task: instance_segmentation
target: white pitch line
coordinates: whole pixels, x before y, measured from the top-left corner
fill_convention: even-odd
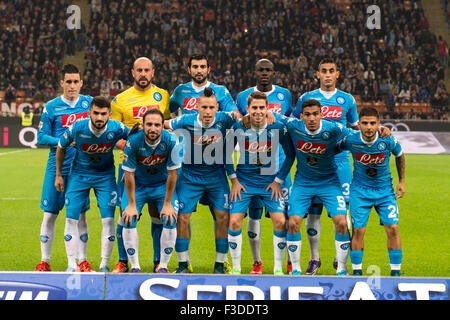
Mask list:
[[[7,152],[1,153],[0,152],[0,156],[11,154],[22,152],[28,151],[32,149],[23,149],[25,150],[19,150]]]

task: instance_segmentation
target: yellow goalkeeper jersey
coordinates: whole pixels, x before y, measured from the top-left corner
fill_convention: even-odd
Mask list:
[[[147,110],[151,108],[158,108],[164,115],[164,119],[170,119],[170,111],[169,107],[170,99],[169,95],[167,91],[156,86],[152,85],[147,91],[141,91],[131,87],[117,95],[111,102],[111,108],[112,114],[110,118],[121,122],[129,128],[132,128],[135,123],[142,123],[142,117]],[[123,153],[121,150],[120,155],[120,163],[123,159]]]
[[[130,128],[137,122],[142,123],[142,116],[149,108],[158,108],[164,115],[164,119],[170,119],[170,113],[169,106],[170,98],[167,91],[156,86],[152,85],[148,90],[142,91],[136,90],[133,86],[119,94],[112,100],[111,105],[112,114],[111,119],[117,120],[123,123]]]

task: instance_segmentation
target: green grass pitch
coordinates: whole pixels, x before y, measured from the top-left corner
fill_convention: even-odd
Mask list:
[[[437,277],[450,277],[450,227],[449,220],[450,202],[449,155],[415,155],[407,154],[406,159],[406,193],[404,198],[399,200],[399,209],[400,215],[399,226],[403,249],[402,273],[406,276]],[[42,185],[48,153],[48,149],[16,149],[2,148],[0,154],[0,271],[32,271],[40,261],[40,245],[39,236],[42,219],[42,211],[39,207]],[[212,273],[215,251],[212,218],[208,208],[199,205],[199,210],[192,215],[191,261],[196,273]],[[386,235],[374,210],[369,220],[365,241],[365,250],[363,264],[364,275],[375,275],[388,276],[390,271],[386,246]],[[91,209],[88,214],[89,241],[88,248],[88,259],[97,271],[100,263],[100,241],[101,225],[100,216],[93,193],[91,191]],[[320,249],[322,264],[319,275],[334,275],[335,270],[331,267],[335,252],[332,222],[324,212],[322,216],[322,231]],[[138,227],[140,245],[139,250],[142,272],[152,272],[153,264],[152,260],[153,252],[150,231],[150,220],[145,207]],[[55,241],[53,245],[51,265],[53,271],[65,271],[67,263],[63,237],[65,218],[65,209],[57,220]],[[270,219],[262,218],[262,240],[261,251],[265,274],[271,274],[273,267],[272,227]],[[246,234],[246,220],[244,219],[242,273],[250,273],[252,261]],[[305,271],[309,258],[309,247],[303,222],[302,231],[301,268]],[[109,264],[112,270],[118,258],[116,244]],[[177,261],[175,252],[168,268],[173,271],[176,267]],[[394,184],[398,180],[394,163],[391,159],[391,169],[394,174]],[[347,265],[351,271],[350,260]],[[116,151],[116,162],[119,157]],[[292,175],[296,172],[293,166]]]

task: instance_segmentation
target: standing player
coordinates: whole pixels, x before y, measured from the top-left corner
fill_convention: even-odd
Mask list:
[[[112,114],[111,119],[117,120],[124,123],[129,129],[138,123],[141,124],[143,115],[148,109],[155,108],[159,109],[163,114],[165,119],[170,119],[169,102],[169,95],[167,91],[158,87],[152,83],[155,70],[152,61],[145,57],[140,57],[133,62],[132,74],[134,81],[133,86],[116,96],[111,102]],[[154,206],[149,206],[149,211],[151,218],[151,232],[153,241],[154,257],[154,269],[155,271],[160,260],[160,239],[163,226],[158,212]],[[113,271],[115,273],[128,272],[128,257],[123,245],[122,233],[123,227],[123,220],[121,215],[118,220],[116,231],[119,255],[119,261],[116,265]],[[123,174],[122,165],[119,165],[118,176],[118,187],[119,197],[118,206],[120,206],[120,200],[124,191],[124,185],[122,180]],[[121,164],[124,156],[121,152]]]
[[[235,121],[230,115],[224,112],[218,112],[218,101],[211,88],[206,88],[198,99],[198,113],[186,114],[171,120],[165,123],[166,128],[179,131],[183,136],[185,146],[184,159],[181,172],[177,184],[176,191],[179,198],[179,214],[177,224],[177,233],[176,250],[179,263],[177,273],[188,273],[190,233],[189,229],[191,213],[196,209],[197,203],[203,195],[207,195],[210,206],[214,211],[215,221],[215,237],[216,253],[214,269],[214,273],[225,273],[224,263],[227,258],[228,249],[229,197],[229,186],[224,167],[224,138],[226,134],[226,130],[231,128]]]
[[[124,151],[123,169],[126,192],[124,192],[122,200],[122,216],[125,223],[123,233],[124,246],[132,267],[131,272],[140,272],[138,249],[139,240],[136,225],[142,209],[145,204],[154,205],[160,214],[163,225],[163,230],[161,236],[161,258],[157,273],[168,273],[167,266],[174,248],[176,239],[176,219],[178,204],[175,188],[177,179],[177,170],[181,167],[180,146],[176,135],[163,129],[164,125],[164,115],[158,109],[154,108],[146,111],[143,116],[143,129],[128,139]]]
[[[286,207],[285,196],[280,188],[275,189],[281,185],[273,183],[285,157],[284,151],[295,154],[283,123],[277,121],[271,125],[267,125],[268,98],[263,92],[255,91],[249,95],[246,111],[249,115],[251,127],[247,129],[240,121],[233,126],[234,132],[226,137],[233,140],[233,146],[236,139],[239,143],[240,159],[235,172],[232,161],[227,161],[226,167],[228,176],[232,182],[230,197],[230,223],[228,231],[228,241],[233,264],[232,274],[241,274],[242,226],[243,219],[252,200],[260,200],[262,206],[266,206],[266,216],[271,218],[274,228],[273,235],[274,257],[274,275],[283,275],[282,268],[286,244]],[[282,150],[279,145],[283,146]]]
[[[308,214],[308,210],[314,198],[318,198],[325,206],[329,215],[332,219],[335,227],[335,240],[336,256],[338,264],[337,269],[337,275],[347,275],[346,263],[350,244],[350,236],[347,223],[347,212],[345,200],[341,190],[336,171],[335,157],[336,145],[348,129],[343,127],[340,123],[322,120],[322,111],[320,103],[316,99],[305,100],[302,106],[301,120],[291,118],[285,123],[293,144],[296,148],[297,168],[288,207],[288,219],[287,248],[291,259],[293,270],[292,275],[301,275],[300,261],[301,239],[300,227],[303,219]],[[294,159],[288,155],[280,172],[281,177],[289,171]]]
[[[373,206],[380,217],[380,222],[384,227],[387,234],[387,243],[388,253],[391,270],[391,276],[399,276],[402,259],[402,250],[398,227],[398,220],[399,214],[396,198],[403,197],[405,190],[405,158],[401,147],[396,138],[392,137],[382,139],[378,134],[380,123],[378,111],[373,108],[365,108],[360,111],[359,118],[359,126],[361,131],[350,134],[344,138],[340,144],[340,148],[351,152],[354,160],[354,167],[350,198],[350,210],[353,228],[350,256],[354,275],[362,275],[362,266],[364,243],[364,238],[367,222]],[[395,193],[392,186],[392,178],[389,166],[389,158],[392,153],[394,155],[399,179]]]
[[[66,213],[65,242],[68,264],[67,271],[72,272],[76,270],[75,258],[77,246],[78,231],[77,226],[82,207],[89,197],[90,189],[94,189],[102,219],[101,250],[101,258],[100,271],[109,272],[109,259],[112,251],[115,238],[114,233],[114,214],[118,195],[115,177],[115,171],[113,149],[120,140],[127,138],[129,130],[124,124],[114,120],[109,120],[111,112],[110,102],[105,98],[100,96],[93,99],[88,113],[89,118],[76,122],[68,128],[59,141],[56,153],[56,170],[55,187],[60,193],[66,190],[65,197]],[[64,187],[65,181],[62,175],[62,168],[65,151],[74,141],[77,153],[73,161],[71,173],[69,174],[66,188]]]
[[[302,95],[299,99],[293,114],[296,118],[300,117],[303,102],[309,99],[314,99],[320,102],[322,109],[323,118],[331,121],[335,121],[344,126],[349,125],[352,129],[357,129],[358,117],[356,103],[354,97],[350,94],[336,89],[336,84],[340,74],[336,64],[332,58],[326,58],[321,60],[316,74],[320,81],[320,88]],[[307,235],[310,246],[310,260],[305,274],[310,275],[314,275],[321,264],[319,253],[319,246],[321,230],[321,215],[324,205],[315,199],[308,213],[306,224]],[[349,152],[345,151],[336,155],[335,160],[337,167],[337,172],[343,195],[348,209],[349,195],[349,190],[352,178]],[[336,258],[332,265],[336,268]]]
[[[210,67],[207,56],[203,54],[195,54],[189,58],[187,71],[192,81],[177,86],[170,98],[170,112],[177,115],[198,113],[198,101],[199,97],[206,88],[211,88],[214,94],[217,98],[218,108],[219,111],[232,112],[235,119],[241,118],[235,103],[229,91],[225,86],[216,84],[209,81]],[[209,202],[206,195],[200,200],[200,204],[209,205]],[[189,272],[193,271],[192,267],[189,262],[188,268]],[[210,206],[210,210],[214,219],[214,209]]]
[[[41,249],[41,263],[36,266],[35,271],[51,271],[50,263],[51,251],[55,233],[55,224],[57,216],[64,206],[64,193],[57,192],[54,185],[56,165],[55,161],[55,157],[57,146],[59,139],[64,133],[66,129],[72,125],[75,121],[86,118],[92,98],[89,96],[80,95],[80,90],[83,83],[79,71],[76,66],[70,64],[66,64],[61,71],[62,77],[60,84],[63,89],[62,95],[46,103],[39,126],[38,139],[38,144],[49,146],[50,150],[44,180],[40,207],[44,212],[40,233]],[[88,232],[86,220],[86,212],[89,208],[89,198],[83,207],[78,224],[79,242],[77,237],[79,251],[78,256],[78,270],[84,272],[93,270],[86,259],[88,236]],[[68,146],[61,173],[66,180],[76,153],[76,149]]]
[[[227,88],[225,86],[212,83],[208,79],[210,71],[210,67],[207,56],[202,54],[197,54],[190,57],[187,70],[192,80],[190,82],[178,85],[170,98],[170,112],[179,115],[189,113],[198,113],[198,99],[206,87],[211,88],[217,99],[219,111],[234,112],[236,117],[238,115],[237,108],[231,95]]]
[[[255,72],[256,86],[247,89],[239,93],[236,101],[239,112],[243,116],[247,114],[247,110],[248,98],[252,92],[262,92],[267,96],[268,102],[268,110],[274,113],[286,116],[290,116],[293,110],[292,105],[292,96],[289,90],[273,84],[273,78],[275,74],[273,63],[267,59],[259,59],[255,65]],[[252,269],[252,274],[262,274],[262,264],[260,252],[261,232],[261,220],[263,208],[261,201],[254,198],[251,202],[248,212],[247,233],[254,263]],[[289,174],[282,187],[283,193],[287,202],[289,195],[289,190],[291,186],[291,179]],[[292,271],[290,263],[288,261],[288,272]]]

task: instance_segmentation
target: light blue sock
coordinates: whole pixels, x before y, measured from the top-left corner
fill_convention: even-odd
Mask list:
[[[122,225],[118,223],[117,225],[116,232],[117,245],[118,245],[119,260],[126,262],[128,259],[127,253],[124,246],[122,234],[123,230],[123,225]]]
[[[350,258],[352,265],[352,269],[355,270],[362,270],[363,251],[364,250],[353,250],[351,251],[350,252]]]
[[[400,270],[402,261],[402,249],[395,249],[391,250],[388,250],[389,261],[391,269],[392,270]]]
[[[151,233],[153,242],[153,248],[154,252],[153,261],[160,261],[160,243],[161,235],[163,228],[162,222],[156,223],[152,220],[156,219],[152,217],[151,229]]]

